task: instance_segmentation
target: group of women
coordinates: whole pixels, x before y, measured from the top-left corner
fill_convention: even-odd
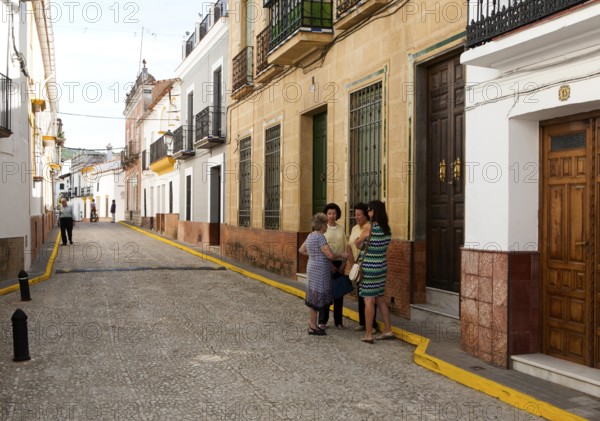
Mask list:
[[[393,339],[390,320],[390,313],[384,298],[385,283],[387,275],[387,251],[391,238],[391,233],[384,203],[376,199],[368,204],[359,203],[354,206],[354,214],[356,222],[348,239],[345,234],[344,227],[336,222],[341,218],[341,211],[338,205],[331,203],[327,205],[322,213],[318,213],[312,217],[312,231],[300,248],[301,253],[309,256],[307,270],[308,281],[305,302],[310,311],[308,335],[324,336],[329,316],[329,306],[334,303],[334,325],[340,329],[344,328],[342,318],[343,298],[332,299],[332,283],[344,275],[346,269],[358,261],[362,262],[362,278],[358,290],[359,312],[359,325],[356,330],[364,330],[365,334],[361,340],[366,343],[373,344],[374,340]],[[380,310],[384,323],[384,330],[379,336],[373,336],[378,327],[375,318],[376,309]]]

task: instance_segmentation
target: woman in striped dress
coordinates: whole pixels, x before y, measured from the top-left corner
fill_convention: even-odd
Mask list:
[[[374,340],[389,339],[394,338],[391,326],[389,309],[386,304],[384,295],[387,272],[387,251],[391,238],[391,232],[384,203],[378,200],[368,203],[368,214],[372,223],[364,229],[356,240],[355,244],[357,248],[362,249],[361,255],[366,252],[362,265],[362,279],[359,294],[365,301],[365,321],[366,335],[360,340],[372,344]],[[384,323],[383,333],[373,338],[372,326],[375,315],[375,303],[380,310]]]

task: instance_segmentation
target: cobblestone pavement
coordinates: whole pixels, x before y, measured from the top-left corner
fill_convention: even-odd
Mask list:
[[[370,346],[359,341],[361,332],[329,329],[326,337],[307,336],[308,310],[301,299],[218,266],[118,224],[79,224],[75,227],[73,246],[60,247],[52,278],[31,288],[32,302],[21,302],[18,292],[0,297],[2,339],[0,343],[0,396],[2,420],[378,420],[526,420],[538,418],[427,370],[412,363],[414,348],[401,341],[382,341]],[[30,362],[13,362],[11,315],[19,307],[28,315]],[[356,323],[345,321],[350,329]]]

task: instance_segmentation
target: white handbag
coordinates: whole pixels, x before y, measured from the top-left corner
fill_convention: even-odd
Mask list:
[[[354,281],[352,282],[357,282],[360,278],[362,274],[362,269],[360,264],[358,263],[354,263],[350,270],[349,275],[350,280]]]
[[[357,262],[353,264],[348,275],[351,280],[356,283],[360,283],[362,276],[362,264],[367,253],[369,246],[370,241],[370,237],[369,236],[364,252]]]

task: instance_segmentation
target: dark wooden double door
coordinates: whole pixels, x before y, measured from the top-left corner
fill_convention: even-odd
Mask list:
[[[542,350],[546,354],[588,366],[600,368],[600,260],[598,241],[600,234],[598,220],[600,209],[600,115],[593,115],[587,118],[542,127],[541,231],[542,283]]]
[[[459,56],[454,56],[427,68],[427,150],[426,154],[427,178],[426,207],[427,211],[426,228],[426,256],[427,286],[457,292],[460,288],[460,254],[464,239],[464,159],[463,155],[464,123],[464,69],[459,60]]]

